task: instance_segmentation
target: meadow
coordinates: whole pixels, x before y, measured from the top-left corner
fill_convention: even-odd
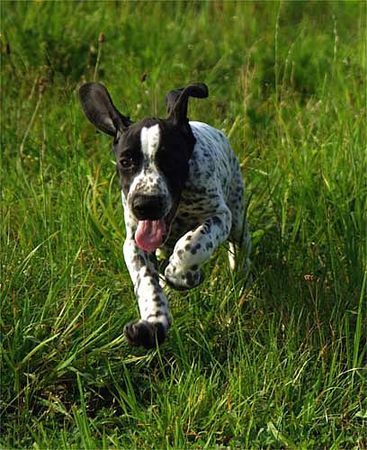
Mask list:
[[[165,2],[1,1],[1,299],[1,337],[0,449],[182,449],[186,448],[297,449],[367,449],[367,445],[366,182],[366,3],[349,1],[291,2]],[[213,124],[228,135],[242,166],[249,206],[247,211],[253,242],[253,285],[243,293],[241,275],[229,271],[225,244],[205,267],[206,278],[200,288],[184,293],[170,291],[169,296],[174,321],[167,341],[159,348],[148,351],[128,346],[123,335],[123,324],[138,317],[138,309],[122,253],[124,228],[119,189],[109,137],[97,133],[82,114],[76,90],[84,81],[100,80],[108,87],[118,108],[134,120],[150,115],[165,116],[164,95],[171,89],[195,81],[206,82],[210,91],[209,99],[190,102],[189,118]]]

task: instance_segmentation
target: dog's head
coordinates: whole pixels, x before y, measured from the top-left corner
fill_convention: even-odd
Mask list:
[[[135,240],[138,246],[146,251],[153,251],[162,244],[169,231],[170,224],[176,212],[182,190],[187,179],[189,170],[189,162],[195,143],[195,138],[190,127],[187,113],[188,97],[204,98],[208,96],[208,90],[206,84],[195,84],[169,92],[166,97],[168,115],[167,119],[147,118],[135,123],[120,113],[114,105],[106,88],[101,83],[87,83],[80,87],[80,98],[83,109],[87,117],[97,128],[113,137],[113,146],[122,190],[128,206],[137,222]]]

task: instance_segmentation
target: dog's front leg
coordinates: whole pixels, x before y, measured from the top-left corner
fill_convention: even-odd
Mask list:
[[[225,206],[213,215],[205,220],[200,226],[181,237],[176,244],[165,271],[165,278],[170,285],[177,289],[189,289],[194,287],[201,283],[202,279],[201,271],[199,266],[210,258],[215,249],[228,238],[231,228],[232,218],[230,210]]]
[[[131,322],[125,326],[124,333],[129,343],[133,345],[140,345],[146,348],[151,348],[163,342],[170,324],[170,317],[167,299],[159,283],[159,276],[155,264],[153,255],[150,255],[137,247],[133,238],[127,237],[124,244],[124,257],[134,286],[134,290],[138,301],[141,319],[135,322]]]

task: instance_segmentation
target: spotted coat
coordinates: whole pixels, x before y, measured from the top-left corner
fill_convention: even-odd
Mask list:
[[[133,125],[126,125],[123,139],[119,139],[117,131],[111,127],[111,135],[115,136],[114,147],[121,182],[126,234],[123,250],[125,260],[139,305],[140,319],[125,326],[125,335],[131,344],[151,347],[163,341],[171,322],[171,317],[167,297],[164,291],[166,284],[179,290],[195,288],[203,280],[201,267],[224,241],[229,240],[229,260],[232,270],[236,264],[245,275],[249,267],[250,239],[245,214],[244,185],[238,160],[224,133],[204,123],[180,119],[182,123],[173,117],[174,126],[180,126],[180,134],[173,134],[169,123],[160,119],[147,119]],[[155,251],[145,251],[138,245],[137,234],[140,221],[148,219],[164,220],[167,226],[165,237],[156,251],[168,256],[163,272],[159,274]],[[95,119],[96,112],[86,103],[90,96],[81,93],[82,104],[87,116],[94,124],[105,132],[110,123],[105,120],[102,124]],[[178,98],[183,90],[173,91],[171,106],[174,114],[180,106]],[[169,157],[177,162],[170,167],[165,167]],[[154,198],[157,208],[152,207],[155,203],[146,203],[146,199]],[[107,114],[113,123],[113,110]],[[98,108],[100,118],[101,103],[99,99]],[[100,85],[95,88],[99,95]],[[130,163],[125,164],[128,156]],[[186,158],[181,158],[186,151]],[[109,107],[107,100],[105,108]],[[128,168],[122,167],[131,164]]]

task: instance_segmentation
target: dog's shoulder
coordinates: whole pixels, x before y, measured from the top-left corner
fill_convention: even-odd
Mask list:
[[[221,131],[208,124],[202,122],[194,121],[190,121],[189,123],[194,135],[196,142],[196,150],[204,149],[212,149],[211,155],[215,155],[219,152],[222,153],[222,152],[226,153],[230,147],[229,142],[225,134]]]
[[[189,178],[187,185],[198,187],[200,186],[207,187],[211,185],[215,185],[222,184],[222,181],[231,177],[233,166],[238,164],[236,156],[235,156],[227,138],[223,132],[205,123],[199,122],[190,122],[191,128],[195,137],[196,141],[192,156],[189,162],[190,168]]]

